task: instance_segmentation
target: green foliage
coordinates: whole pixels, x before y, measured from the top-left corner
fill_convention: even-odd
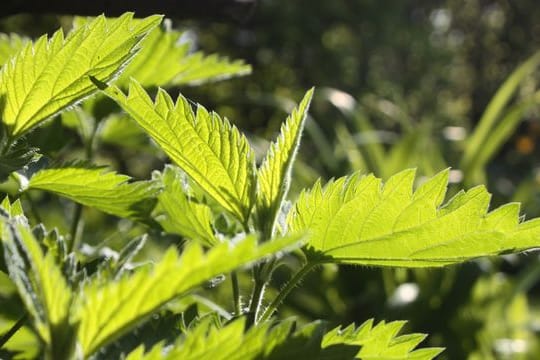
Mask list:
[[[240,360],[261,359],[336,359],[407,359],[430,360],[440,353],[441,349],[429,349],[413,350],[426,336],[422,334],[396,335],[403,326],[405,322],[380,323],[374,326],[372,318],[357,328],[353,324],[343,329],[339,327],[328,331],[326,324],[319,322],[309,324],[296,330],[294,321],[284,321],[278,324],[266,323],[246,331],[244,321],[239,320],[220,328],[208,321],[204,321],[188,332],[182,340],[170,347],[164,348],[162,344],[156,346],[145,353],[141,346],[127,356],[127,360],[177,359],[236,359]]]
[[[538,52],[519,65],[500,87],[487,106],[474,131],[468,140],[463,156],[461,165],[468,177],[477,181],[482,178],[481,171],[488,161],[494,156],[496,151],[501,147],[506,139],[511,135],[522,118],[524,111],[531,107],[540,103],[540,92],[536,91],[532,96],[514,105],[508,109],[508,104],[524,80],[532,74],[537,69],[540,64],[540,52]]]
[[[129,88],[129,94],[125,95],[117,88],[109,88],[106,93],[121,105],[153,139],[171,159],[196,183],[215,200],[243,223],[247,222],[254,200],[256,183],[255,178],[255,165],[252,152],[246,138],[226,120],[222,120],[217,114],[208,112],[204,107],[198,106],[196,112],[192,111],[191,104],[181,95],[176,102],[163,90],[159,90],[154,103],[138,82],[132,79]]]
[[[245,75],[251,73],[251,67],[240,60],[232,61],[217,55],[205,55],[200,52],[190,53],[191,43],[183,39],[184,33],[170,29],[169,24],[165,22],[164,26],[155,29],[143,40],[141,53],[126,69],[119,84],[123,86],[129,85],[129,78],[134,77],[143,87],[174,86],[189,84],[196,84],[229,78],[235,76]]]
[[[18,181],[18,188],[1,202],[0,233],[7,274],[16,298],[18,320],[0,341],[1,350],[13,355],[4,344],[17,335],[20,326],[33,330],[40,342],[39,357],[55,360],[93,358],[164,359],[432,359],[442,351],[441,347],[416,348],[426,335],[420,334],[397,335],[406,322],[369,322],[328,331],[325,323],[280,319],[274,314],[291,290],[317,265],[328,263],[420,268],[441,266],[538,247],[539,220],[520,221],[518,204],[510,203],[488,212],[490,194],[481,186],[460,192],[443,205],[448,183],[449,169],[441,172],[414,188],[415,170],[404,170],[385,181],[358,172],[303,191],[290,211],[286,205],[293,165],[314,90],[310,90],[285,122],[258,168],[248,138],[227,120],[180,95],[176,101],[160,87],[153,101],[145,87],[191,84],[245,73],[249,67],[214,56],[189,55],[188,46],[178,44],[181,34],[166,27],[155,29],[160,17],[133,20],[130,13],[114,20],[102,17],[83,21],[64,39],[62,31],[23,46],[0,71],[0,90],[4,100],[0,154],[2,177]],[[129,129],[137,124],[173,162],[148,180],[132,181],[132,177],[91,164],[100,161],[97,151],[106,142],[139,150],[140,131]],[[99,91],[111,98],[97,97],[63,117],[63,124],[78,132],[82,146],[64,143],[73,153],[58,151],[58,162],[83,154],[88,162],[40,168],[47,161],[32,163],[39,151],[49,158],[54,151],[31,150],[21,137],[55,115]],[[65,212],[60,196],[78,203],[74,216],[61,216],[72,231],[64,238],[62,228],[47,231],[44,223],[60,224],[49,212],[50,197]],[[389,155],[393,167],[398,165],[417,138],[411,136]],[[137,338],[139,331],[148,331],[153,319],[168,319],[149,338]],[[374,144],[364,157],[375,164],[383,158],[383,147]],[[81,215],[83,205],[119,218],[96,221],[95,214]],[[271,289],[279,276],[289,279],[284,286]],[[86,220],[91,225],[82,237],[78,233]],[[126,69],[117,86],[107,84]],[[294,270],[300,265],[296,273],[283,275],[282,265]],[[125,163],[118,161],[110,166],[123,172]],[[48,213],[40,213],[39,201],[46,203]],[[368,132],[370,123],[360,121],[360,126]],[[128,114],[119,116],[117,105]],[[127,95],[121,88],[129,82]],[[231,284],[228,293],[222,283]]]
[[[19,137],[38,125],[43,121],[92,94],[97,90],[90,79],[90,75],[102,82],[107,82],[114,78],[122,67],[126,65],[136,52],[139,42],[146,33],[158,24],[161,18],[157,15],[132,25],[132,14],[127,14],[113,22],[107,23],[104,17],[98,17],[90,23],[74,31],[65,40],[62,30],[57,31],[49,40],[45,35],[34,43],[29,43],[0,71],[0,95],[2,99],[1,116],[12,138]]]
[[[41,170],[32,175],[30,179],[21,179],[22,191],[34,189],[48,191],[70,199],[86,206],[93,207],[112,215],[127,218],[140,218],[147,214],[153,207],[153,203],[160,187],[156,182],[148,181],[128,182],[130,177],[96,167],[86,167],[82,164],[75,164],[62,167]]]
[[[264,230],[267,234],[274,235],[275,222],[289,189],[291,180],[291,170],[300,141],[309,106],[313,95],[313,89],[307,93],[297,109],[293,110],[291,115],[282,126],[280,134],[276,142],[271,144],[267,154],[257,174],[259,189],[257,200],[257,208],[262,226],[266,223],[272,228]]]
[[[307,247],[308,255],[315,261],[406,267],[441,266],[464,261],[472,258],[528,249],[536,246],[540,230],[538,219],[519,223],[519,204],[513,203],[502,206],[488,213],[490,195],[482,185],[458,194],[442,206],[448,181],[448,170],[443,171],[424,183],[413,193],[414,170],[406,170],[391,177],[383,186],[381,180],[374,177],[357,174],[335,180],[323,187],[318,182],[314,188],[301,195],[289,217],[290,231],[309,232]]]

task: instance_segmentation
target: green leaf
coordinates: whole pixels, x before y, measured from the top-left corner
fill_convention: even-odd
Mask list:
[[[231,61],[226,58],[215,55],[207,56],[200,52],[190,53],[192,45],[189,41],[184,40],[185,36],[182,32],[171,30],[168,23],[164,22],[163,26],[155,29],[143,40],[141,52],[127,68],[119,81],[119,85],[128,86],[130,77],[135,78],[143,87],[172,86],[191,84],[197,84],[249,74],[252,68],[241,60]]]
[[[321,322],[313,322],[294,332],[294,321],[288,320],[275,324],[268,322],[261,324],[246,331],[244,319],[240,319],[220,328],[208,321],[203,321],[187,333],[184,338],[173,345],[166,348],[161,344],[156,345],[145,354],[142,345],[128,355],[126,360],[193,359],[234,360],[266,359],[329,360],[362,359],[431,360],[443,350],[439,348],[414,349],[426,336],[422,334],[415,334],[396,336],[406,322],[380,323],[373,327],[373,320],[369,320],[356,329],[353,324],[344,329],[336,328],[326,333],[326,324]]]
[[[112,80],[137,52],[139,41],[160,22],[161,16],[152,16],[134,23],[130,12],[117,19],[109,22],[102,16],[70,33],[65,40],[62,30],[56,31],[49,40],[45,35],[33,43],[29,43],[0,70],[0,96],[2,105],[0,115],[12,138],[20,137],[45,120],[94,93],[98,90],[90,78],[92,77],[103,83]]]
[[[80,204],[98,209],[109,214],[124,218],[143,219],[153,208],[159,190],[158,183],[151,181],[128,182],[130,177],[118,174],[99,167],[92,167],[88,168],[81,164],[74,164],[63,167],[46,169],[39,171],[32,176],[23,190],[34,189],[48,191],[70,199]]]
[[[114,99],[145,130],[171,159],[196,183],[211,197],[243,223],[246,223],[254,201],[255,183],[255,168],[253,154],[247,139],[225,119],[221,119],[216,113],[210,113],[199,104],[195,113],[187,99],[180,95],[175,104],[166,91],[159,90],[154,103],[139,83],[132,79],[129,89],[129,95],[125,95],[116,87],[111,87],[106,90],[107,95]]]
[[[72,299],[72,293],[60,269],[56,264],[54,255],[50,253],[44,254],[40,245],[32,233],[25,218],[18,216],[8,220],[0,218],[2,225],[2,239],[6,261],[10,277],[17,287],[19,294],[32,318],[37,332],[46,345],[51,358],[66,358],[60,354],[70,354],[74,349],[75,340],[74,335],[77,325],[69,322],[69,311]]]
[[[219,244],[205,254],[197,243],[190,243],[180,256],[174,248],[169,249],[161,260],[151,268],[139,268],[130,275],[126,276],[115,282],[104,283],[98,279],[85,285],[79,294],[73,321],[80,323],[78,338],[86,357],[92,354],[138,324],[169,301],[190,291],[219,275],[229,272],[241,266],[282,251],[298,242],[299,237],[286,237],[258,246],[255,237],[249,237],[237,243],[226,242]]]
[[[193,240],[198,241],[207,246],[212,246],[218,243],[219,241],[214,234],[212,227],[213,219],[211,210],[207,205],[191,200],[187,191],[182,183],[182,175],[177,167],[167,165],[161,177],[164,188],[158,197],[158,205],[164,212],[163,216],[157,219],[165,231],[183,236]]]
[[[276,142],[272,143],[264,160],[258,172],[257,176],[259,187],[257,202],[257,209],[259,220],[264,232],[271,237],[275,231],[275,223],[283,202],[289,190],[291,178],[291,170],[299,144],[308,110],[313,94],[313,88],[307,92],[298,108],[294,109],[281,128],[280,134]]]
[[[332,181],[324,187],[318,182],[310,191],[302,193],[288,218],[290,231],[308,232],[306,251],[311,262],[331,262],[372,265],[413,267],[440,266],[461,262],[477,257],[494,255],[507,252],[514,252],[536,247],[540,244],[540,219],[519,223],[519,203],[510,203],[488,213],[490,195],[482,185],[458,194],[442,207],[448,179],[448,170],[443,171],[424,183],[413,194],[414,170],[406,170],[395,175],[384,184],[372,175],[362,176],[358,173]]]
[[[360,345],[361,349],[356,356],[357,359],[403,359],[430,360],[442,352],[443,348],[427,348],[415,350],[418,344],[427,337],[423,334],[410,334],[399,336],[397,335],[406,323],[405,321],[396,321],[387,323],[382,321],[373,327],[373,318],[356,328],[353,324],[345,328],[338,327],[325,334],[322,343],[322,347],[327,347],[331,345],[343,343],[351,345]]]

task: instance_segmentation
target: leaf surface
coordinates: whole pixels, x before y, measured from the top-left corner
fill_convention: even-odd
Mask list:
[[[82,165],[75,164],[63,167],[40,170],[31,177],[25,189],[37,189],[51,192],[70,199],[76,202],[119,217],[137,219],[141,218],[152,209],[159,190],[157,183],[150,181],[139,181],[129,183],[130,177],[118,174],[99,167],[86,167]]]
[[[168,165],[165,169],[161,177],[163,184],[163,190],[158,197],[158,206],[162,209],[164,213],[161,218],[157,219],[166,232],[177,234],[202,243],[207,246],[213,246],[219,242],[214,233],[212,226],[213,219],[211,209],[207,205],[191,200],[187,192],[182,183],[181,175],[178,169]]]
[[[73,332],[77,325],[69,323],[69,311],[72,299],[72,293],[60,269],[56,264],[54,255],[50,253],[44,254],[39,244],[28,225],[24,217],[18,216],[7,219],[0,217],[2,224],[2,242],[7,265],[10,277],[15,284],[24,303],[34,322],[36,330],[41,338],[48,346],[49,351],[52,355],[71,351],[74,343]]]
[[[141,346],[128,355],[126,360],[156,360],[160,359],[171,360],[175,359],[254,360],[270,359],[325,360],[363,359],[431,360],[443,350],[439,348],[414,349],[427,336],[420,334],[396,335],[406,322],[401,321],[388,323],[382,322],[373,327],[373,320],[369,320],[357,328],[353,324],[344,329],[338,327],[326,333],[326,324],[321,322],[313,322],[294,332],[294,321],[287,320],[277,324],[270,322],[263,323],[246,331],[244,322],[242,318],[219,329],[208,321],[204,321],[186,334],[184,339],[171,346],[166,348],[161,344],[155,346],[146,353]]]
[[[141,43],[142,48],[139,55],[128,65],[118,84],[128,86],[130,77],[135,78],[143,87],[174,86],[189,84],[197,84],[249,74],[252,68],[240,60],[233,61],[217,55],[206,55],[201,52],[192,53],[190,49],[192,45],[185,33],[173,30],[166,23],[162,26],[154,29]]]
[[[70,33],[65,39],[62,30],[55,32],[49,40],[45,35],[33,43],[29,43],[0,70],[0,97],[1,101],[0,116],[8,128],[10,135],[14,138],[19,137],[50,117],[75,104],[98,90],[90,76],[105,84],[113,79],[137,52],[138,45],[143,36],[160,22],[161,16],[152,16],[140,21],[132,22],[132,12],[110,22],[101,16]]]
[[[238,243],[225,242],[218,245],[205,254],[198,244],[192,243],[187,246],[181,255],[173,248],[167,251],[162,259],[151,268],[139,268],[130,275],[122,278],[118,281],[103,284],[99,279],[86,285],[78,298],[77,310],[74,321],[80,321],[78,338],[86,356],[92,354],[101,347],[117,338],[127,330],[132,328],[169,301],[190,291],[205,282],[239,267],[282,251],[298,242],[299,237],[288,237],[258,246],[255,237],[248,237]]]
[[[281,128],[280,134],[276,142],[272,143],[264,160],[258,172],[257,177],[259,188],[257,200],[257,209],[261,224],[265,227],[270,227],[267,233],[271,235],[274,233],[274,229],[276,218],[281,208],[283,201],[287,195],[290,186],[291,176],[291,171],[295,156],[300,143],[300,140],[307,114],[308,109],[313,95],[313,88],[306,93],[300,104],[287,119]]]
[[[540,245],[540,219],[519,223],[519,203],[510,203],[488,213],[490,195],[482,185],[459,193],[442,207],[448,180],[448,170],[442,172],[427,181],[413,193],[414,170],[406,170],[393,176],[383,185],[381,180],[371,175],[362,176],[358,173],[332,181],[323,188],[319,182],[310,190],[301,194],[294,208],[289,214],[288,220],[290,231],[309,232],[306,249],[312,261],[347,263],[371,265],[417,267],[446,265],[465,261],[473,258],[529,249]]]
[[[118,103],[153,139],[172,160],[196,183],[211,197],[243,223],[247,220],[254,201],[255,183],[255,168],[252,150],[245,137],[225,119],[221,119],[216,113],[210,113],[199,104],[195,113],[188,100],[180,95],[175,104],[167,93],[160,89],[154,103],[138,82],[131,80],[128,96],[123,94],[116,86],[107,88],[106,93]]]

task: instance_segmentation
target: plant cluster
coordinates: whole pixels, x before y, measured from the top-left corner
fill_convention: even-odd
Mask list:
[[[314,91],[310,89],[285,122],[259,165],[247,137],[226,119],[181,96],[174,98],[164,88],[246,74],[250,67],[241,62],[189,52],[189,46],[178,42],[182,34],[160,25],[159,15],[137,20],[129,13],[117,19],[76,19],[74,28],[65,38],[62,30],[34,42],[14,37],[12,53],[0,70],[1,120],[0,175],[17,186],[1,203],[0,228],[3,255],[2,276],[13,290],[23,312],[1,339],[3,353],[50,359],[70,359],[123,357],[127,359],[278,359],[290,358],[323,359],[433,359],[442,348],[416,348],[426,335],[420,334],[397,335],[405,323],[400,321],[331,327],[322,321],[302,325],[290,318],[279,318],[280,304],[309,271],[325,263],[414,268],[452,265],[476,258],[530,249],[539,246],[540,220],[521,220],[519,204],[511,203],[489,211],[490,195],[482,185],[460,192],[445,202],[449,170],[444,170],[429,179],[417,179],[414,169],[398,172],[384,181],[374,176],[356,173],[306,188],[293,203],[288,200],[292,169]],[[95,149],[102,140],[125,144],[145,133],[171,162],[144,181],[93,164]],[[118,229],[121,249],[106,256],[89,256],[81,219],[84,206],[139,225],[145,232],[133,239]],[[83,161],[49,162],[28,139],[30,132],[61,113],[64,124],[77,130],[85,149]],[[49,227],[32,208],[32,191],[40,191],[74,202],[71,230],[66,234]],[[19,328],[28,322],[40,345],[37,349],[22,349],[13,344]],[[176,235],[178,240],[154,261],[145,258],[144,243],[166,241],[168,235]],[[283,266],[292,272],[287,282],[270,297],[264,291],[271,286],[274,273]],[[230,302],[213,299],[212,288],[230,287]],[[161,320],[168,331],[152,331],[152,324]],[[122,110],[103,106],[111,101]],[[249,292],[241,285],[249,278]]]

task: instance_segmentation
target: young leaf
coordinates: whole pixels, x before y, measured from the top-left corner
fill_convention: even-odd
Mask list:
[[[164,210],[163,216],[157,219],[166,232],[178,234],[193,240],[198,241],[207,246],[212,246],[218,243],[219,241],[214,234],[212,227],[212,213],[210,209],[207,205],[195,202],[190,199],[182,183],[181,175],[177,168],[167,165],[161,177],[164,188],[158,197],[158,206]]]
[[[44,169],[34,174],[30,179],[27,185],[23,190],[36,189],[47,191],[63,196],[83,205],[96,208],[109,214],[124,218],[141,219],[150,212],[153,207],[159,188],[156,182],[148,181],[141,181],[129,183],[130,177],[96,167],[86,168],[81,165],[74,164],[65,167]]]
[[[276,219],[290,186],[291,171],[295,156],[298,149],[303,128],[307,113],[313,94],[312,88],[304,97],[298,108],[293,111],[281,128],[280,134],[276,142],[272,143],[264,160],[257,174],[259,189],[257,200],[257,209],[259,220],[263,228],[267,228],[264,232],[273,236]]]
[[[181,95],[175,103],[165,91],[159,90],[154,103],[139,83],[132,79],[127,97],[116,87],[107,88],[106,93],[137,121],[172,160],[211,197],[243,223],[247,221],[253,202],[255,187],[255,168],[253,154],[247,139],[225,119],[221,119],[217,114],[209,112],[199,105],[195,114],[188,100]]]
[[[91,355],[104,345],[111,342],[128,330],[131,329],[170,300],[185,294],[205,282],[221,274],[227,273],[239,267],[267,256],[273,255],[298,242],[299,237],[286,237],[258,246],[255,237],[249,237],[238,243],[225,242],[213,247],[206,255],[198,244],[192,243],[187,246],[181,256],[172,247],[153,268],[139,268],[130,275],[122,278],[118,281],[103,284],[99,279],[86,284],[79,295],[73,322],[80,322],[78,337],[85,356]]]
[[[422,185],[413,193],[414,170],[407,170],[392,176],[383,187],[380,180],[371,175],[362,177],[358,173],[329,183],[323,189],[318,182],[312,190],[302,193],[289,216],[289,230],[309,233],[306,250],[312,261],[407,267],[441,266],[465,261],[473,258],[523,250],[536,247],[540,244],[540,219],[519,223],[519,204],[514,203],[508,204],[488,213],[490,194],[481,186],[460,193],[442,207],[448,179],[448,170],[441,172]]]
[[[137,52],[139,43],[146,33],[160,22],[161,16],[151,16],[142,21],[132,22],[133,13],[128,13],[113,21],[107,22],[102,15],[91,22],[69,34],[65,40],[62,30],[56,31],[49,41],[45,35],[33,43],[29,43],[0,70],[0,96],[1,100],[0,116],[8,128],[11,138],[17,138],[29,131],[40,123],[97,91],[96,87],[90,77],[94,78],[103,83],[111,81]]]
[[[270,322],[263,323],[246,331],[244,319],[240,319],[218,329],[208,321],[204,321],[188,332],[183,340],[167,348],[160,343],[145,354],[142,346],[138,348],[128,355],[126,360],[189,359],[239,360],[262,359],[294,359],[303,360],[320,359],[333,360],[356,359],[402,359],[431,360],[443,350],[439,348],[414,349],[426,336],[422,334],[413,334],[395,337],[405,322],[380,323],[373,327],[373,320],[369,320],[356,329],[353,324],[345,329],[337,328],[325,333],[326,324],[319,322],[312,323],[294,332],[294,321],[288,320],[275,325]]]
[[[69,311],[72,298],[72,293],[59,268],[55,262],[54,255],[49,253],[44,254],[39,244],[32,233],[24,217],[19,216],[8,220],[0,218],[2,222],[2,232],[1,236],[10,277],[17,287],[19,294],[32,317],[37,332],[46,345],[50,358],[67,358],[64,354],[71,354],[74,350],[76,325],[69,322]]]
[[[127,67],[118,84],[128,86],[130,77],[135,78],[143,87],[172,86],[201,83],[249,74],[252,68],[241,60],[233,61],[214,55],[206,56],[199,52],[190,53],[191,44],[187,41],[183,41],[183,32],[171,30],[166,21],[163,26],[155,29],[143,40],[141,53]]]

